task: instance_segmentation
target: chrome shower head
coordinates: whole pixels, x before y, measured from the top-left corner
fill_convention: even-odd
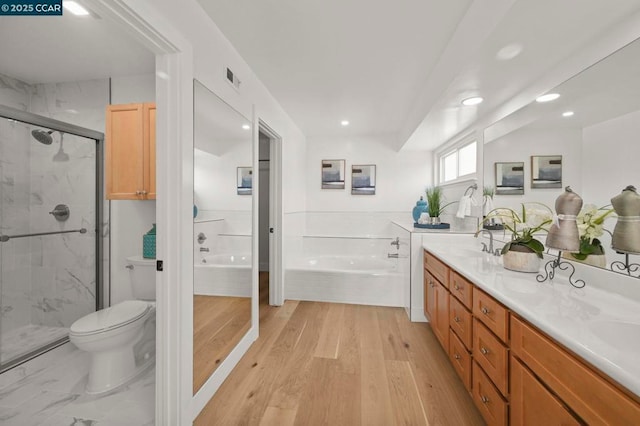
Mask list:
[[[41,129],[36,129],[31,132],[31,133],[34,138],[39,142],[43,144],[48,145],[52,144],[53,140],[52,136],[53,130],[46,131]]]

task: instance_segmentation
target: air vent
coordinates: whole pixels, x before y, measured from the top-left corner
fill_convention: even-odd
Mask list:
[[[240,80],[237,76],[230,68],[226,67],[225,69],[226,71],[226,80],[237,90],[239,90],[241,82]]]

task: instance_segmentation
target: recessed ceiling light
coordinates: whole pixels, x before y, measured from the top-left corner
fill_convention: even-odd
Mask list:
[[[518,43],[513,43],[508,45],[507,45],[500,49],[496,54],[496,58],[500,60],[504,60],[504,61],[513,59],[521,53],[523,49],[522,45]]]
[[[341,123],[342,126],[348,126],[350,124],[348,120],[342,120]]]
[[[89,11],[75,1],[70,1],[66,0],[64,1],[63,2],[63,7],[75,15],[80,16],[84,16],[89,15]]]
[[[559,98],[561,96],[557,93],[550,93],[543,95],[536,98],[536,102],[542,103],[547,102],[553,101]]]
[[[564,117],[569,117],[574,115],[574,112],[572,111],[565,111],[567,112],[563,112],[562,115]]]
[[[242,127],[242,129],[247,130],[249,130],[251,128],[249,124],[243,124]]]
[[[463,100],[462,99],[462,104],[466,106],[470,106],[477,105],[483,102],[484,99],[481,97],[471,97]]]

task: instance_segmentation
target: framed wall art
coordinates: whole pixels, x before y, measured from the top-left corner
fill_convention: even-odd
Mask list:
[[[524,194],[524,162],[495,162],[495,169],[496,195],[519,195]]]
[[[562,155],[556,155],[554,156],[531,156],[531,189],[552,188],[562,188]]]
[[[345,189],[345,160],[322,160],[321,167],[321,189]]]

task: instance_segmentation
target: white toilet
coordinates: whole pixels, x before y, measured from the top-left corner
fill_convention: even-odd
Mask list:
[[[70,341],[80,349],[90,354],[90,365],[88,381],[86,388],[87,393],[94,394],[106,392],[124,384],[146,369],[155,359],[155,260],[135,256],[127,258],[127,266],[135,300],[127,300],[112,306],[85,316],[74,322],[70,328]]]

